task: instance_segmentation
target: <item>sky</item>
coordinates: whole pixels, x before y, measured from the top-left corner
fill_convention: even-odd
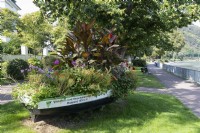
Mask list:
[[[33,4],[33,0],[16,0],[16,3],[21,9],[18,13],[23,16],[28,13],[31,13],[39,10],[40,9]]]

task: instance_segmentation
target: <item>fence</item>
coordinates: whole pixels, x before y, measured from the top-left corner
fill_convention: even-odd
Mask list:
[[[28,55],[2,55],[3,62],[4,61],[10,61],[14,59],[18,59],[29,60],[27,59],[35,57],[40,60],[42,59],[42,56]]]
[[[185,79],[187,79],[191,81],[193,81],[199,84],[200,84],[200,72],[199,70],[195,70],[191,68],[192,69],[180,67],[174,66],[167,64],[163,64],[163,69],[169,72],[173,73],[173,74]]]

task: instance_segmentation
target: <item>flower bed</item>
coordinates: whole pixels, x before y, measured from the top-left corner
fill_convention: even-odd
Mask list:
[[[40,68],[37,66],[31,66],[28,70],[28,82],[18,85],[13,91],[13,97],[25,105],[31,112],[34,120],[36,115],[49,114],[53,112],[62,112],[63,108],[65,112],[75,111],[79,111],[85,108],[88,109],[98,107],[111,102],[115,99],[127,96],[129,90],[136,88],[135,76],[127,67],[120,63],[122,60],[117,52],[120,46],[115,44],[116,36],[111,33],[105,34],[103,37],[102,34],[94,35],[93,28],[94,21],[90,24],[81,23],[79,22],[76,26],[75,30],[66,37],[66,42],[64,42],[62,46],[58,47],[56,52],[59,53],[55,60],[49,63],[54,65],[44,68]],[[24,69],[20,72],[26,72]],[[93,36],[97,36],[94,39]]]

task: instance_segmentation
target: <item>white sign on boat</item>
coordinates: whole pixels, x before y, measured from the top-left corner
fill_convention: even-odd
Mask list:
[[[71,97],[63,98],[51,99],[42,101],[38,103],[38,109],[44,109],[55,108],[60,107],[73,105],[78,104],[85,103],[98,100],[106,98],[111,96],[111,90],[107,91],[106,93],[96,96],[83,95]]]

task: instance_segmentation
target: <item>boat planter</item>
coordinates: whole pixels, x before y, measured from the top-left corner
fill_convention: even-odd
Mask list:
[[[111,90],[110,90],[105,93],[97,96],[85,95],[80,95],[69,97],[58,97],[49,99],[45,99],[37,103],[37,108],[29,109],[29,110],[31,114],[31,119],[35,122],[38,116],[41,115],[48,115],[58,113],[58,114],[65,113],[73,113],[85,110],[92,109],[100,108],[101,106],[112,102],[114,99],[114,98],[110,96],[112,95]],[[27,98],[29,97],[23,96],[25,97],[21,97],[20,100],[24,105],[27,105],[30,101],[31,100]]]

